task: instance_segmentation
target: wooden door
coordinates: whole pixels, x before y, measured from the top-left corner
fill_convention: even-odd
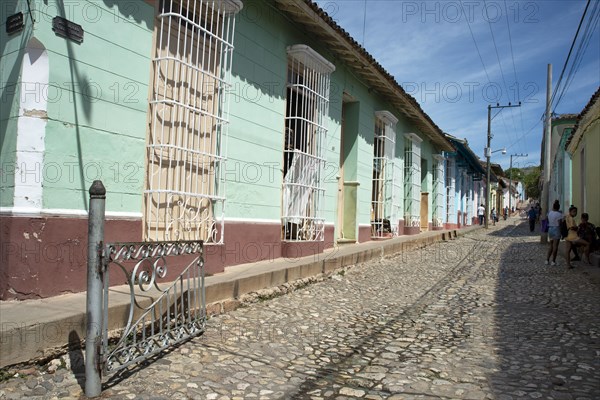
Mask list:
[[[421,231],[427,231],[428,229],[428,197],[429,193],[423,192],[421,194],[420,213],[421,227]]]

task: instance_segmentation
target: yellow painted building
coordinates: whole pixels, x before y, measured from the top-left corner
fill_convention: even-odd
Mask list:
[[[600,225],[600,86],[586,106],[579,115],[577,124],[566,144],[566,149],[572,159],[572,202],[579,210],[579,215],[585,211],[589,214],[590,222],[598,226]]]

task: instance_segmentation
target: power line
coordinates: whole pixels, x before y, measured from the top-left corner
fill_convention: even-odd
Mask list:
[[[487,20],[492,38],[493,43],[499,66],[504,86],[507,93],[508,93],[508,88],[506,82],[505,76],[503,70],[498,51],[490,19],[488,14],[486,1],[484,0],[484,8],[485,6]]]
[[[514,146],[521,141],[535,129],[543,120],[543,114],[532,127],[520,137],[513,143],[509,146],[508,145],[507,150],[511,149]]]
[[[515,78],[515,82],[517,85],[517,95],[515,99],[513,100],[516,102],[520,100],[520,95],[518,81],[516,68],[515,64],[513,46],[512,42],[512,38],[509,21],[506,0],[504,0],[505,12],[507,27],[509,39],[510,48],[512,61],[513,71]],[[519,110],[521,110],[520,107]]]
[[[478,54],[486,76],[488,83],[491,83],[491,81],[484,62],[480,51],[475,38],[470,24],[469,19],[464,9],[463,2],[464,1],[460,0],[461,8],[464,15],[473,41]]]
[[[588,10],[591,0],[588,0],[582,16],[579,23],[574,37],[564,64],[557,84],[553,93],[551,97],[550,103],[552,104],[560,86],[562,79],[570,58],[578,36]]]
[[[508,14],[507,4],[506,0],[504,0],[504,4],[506,21],[508,33],[511,55],[512,63],[515,80],[516,88],[516,97],[514,100],[515,102],[520,101],[520,86],[518,78],[517,73],[514,56],[514,52],[513,48],[512,39]],[[519,107],[520,120],[520,124],[521,132],[525,131],[524,130],[522,108]],[[513,115],[513,124],[514,122],[514,115],[511,111],[511,115]]]
[[[583,57],[589,45],[591,39],[595,31],[600,15],[600,11],[599,2],[595,2],[594,7],[588,20],[578,47],[575,53],[575,57],[567,75],[566,82],[562,89],[554,107],[553,112],[555,111],[562,98],[568,91],[579,69],[583,60]]]
[[[364,0],[364,4],[363,23],[363,32],[362,43],[363,49],[365,46],[365,35],[366,29],[367,11],[367,0]]]
[[[493,43],[499,66],[502,79],[507,95],[507,99],[510,100],[508,93],[509,93],[508,88],[500,59],[497,45],[495,40],[495,36],[493,32],[491,21],[488,14],[488,9],[487,5],[486,0],[484,0],[484,4],[487,20],[492,38]],[[510,140],[514,140],[513,135],[510,130],[509,132]],[[516,134],[516,125],[513,117],[513,123],[514,131]],[[505,128],[506,130],[506,125]]]
[[[551,97],[551,103],[553,102],[558,92],[566,69],[582,25],[585,19],[586,14],[591,1],[592,0],[588,0],[581,18],[566,59],[558,81],[554,89],[553,95]],[[543,112],[538,121],[525,133],[518,138],[514,143],[508,147],[511,148],[520,142],[538,126],[544,118],[545,112]],[[598,16],[597,14],[596,17],[592,16],[592,24],[594,31],[597,24]],[[585,48],[586,48],[593,33],[593,29],[587,36],[588,43]],[[565,92],[563,88],[559,96],[559,100]],[[554,113],[558,105],[557,101],[552,112]],[[571,75],[570,81],[575,76]],[[595,2],[595,10],[598,3]],[[596,22],[593,22],[595,18]]]

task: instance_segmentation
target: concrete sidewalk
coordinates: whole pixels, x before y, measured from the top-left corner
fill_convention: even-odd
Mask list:
[[[446,241],[480,228],[478,225],[456,230],[446,230],[432,231],[410,236],[402,236],[390,239],[342,246],[330,249],[321,254],[291,260],[283,258],[229,267],[222,273],[206,278],[206,301],[208,314],[216,314],[234,309],[241,304],[239,300],[242,295],[308,278],[330,273],[340,268],[405,251],[417,249],[441,241]],[[68,346],[79,346],[86,333],[86,292],[38,300],[0,302],[0,368],[20,363],[48,359],[66,351]],[[129,306],[130,299],[128,286],[111,287],[109,310],[109,320],[122,320]]]

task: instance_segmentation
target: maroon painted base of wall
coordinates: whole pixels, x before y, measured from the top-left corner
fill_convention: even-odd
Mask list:
[[[461,211],[457,211],[457,227],[459,228],[464,224],[463,220],[463,216]]]
[[[87,238],[88,222],[87,218],[41,217],[28,217],[0,216],[0,239],[1,245],[0,266],[0,299],[22,299],[46,297],[85,290],[87,275]],[[140,220],[108,220],[105,225],[105,242],[117,242],[139,240],[143,228]]]
[[[42,298],[68,293],[80,292],[86,290],[87,270],[87,241],[88,219],[84,217],[20,217],[2,215],[0,219],[0,300]],[[282,257],[293,258],[322,253],[325,248],[334,247],[334,228],[331,224],[325,227],[325,241],[315,242],[281,242],[281,226],[277,223],[259,223],[239,221],[225,221],[224,244],[205,244],[204,249],[205,273],[210,275],[224,271],[224,267],[275,259]],[[105,242],[139,242],[142,238],[142,220],[107,219],[105,226]],[[174,279],[190,260],[179,258],[177,265],[168,269],[168,276],[164,279]],[[125,278],[111,274],[111,286],[125,283]]]
[[[209,244],[205,245],[205,262],[207,274],[213,274],[224,271],[225,266],[229,266],[262,261],[267,260],[273,260],[282,256],[281,229],[280,225],[271,223],[235,222],[225,221],[225,227],[224,244]]]
[[[325,225],[324,234],[324,247],[325,249],[329,248],[333,248],[335,245],[335,227],[332,225]]]
[[[451,230],[457,229],[459,228],[459,224],[455,223],[444,223],[444,229]]]
[[[324,249],[324,242],[320,241],[305,241],[301,242],[282,242],[282,254],[281,256],[287,259],[295,259],[322,253]]]
[[[433,226],[431,229],[431,230],[436,231],[440,230],[444,230],[446,228],[443,226]]]
[[[402,219],[400,219],[398,223],[398,234],[400,235],[404,235],[404,220]]]
[[[419,234],[420,232],[420,227],[406,227],[405,225],[404,230],[404,235],[412,235]]]
[[[371,240],[371,227],[369,226],[359,226],[358,231],[358,241],[359,243],[366,242]]]

